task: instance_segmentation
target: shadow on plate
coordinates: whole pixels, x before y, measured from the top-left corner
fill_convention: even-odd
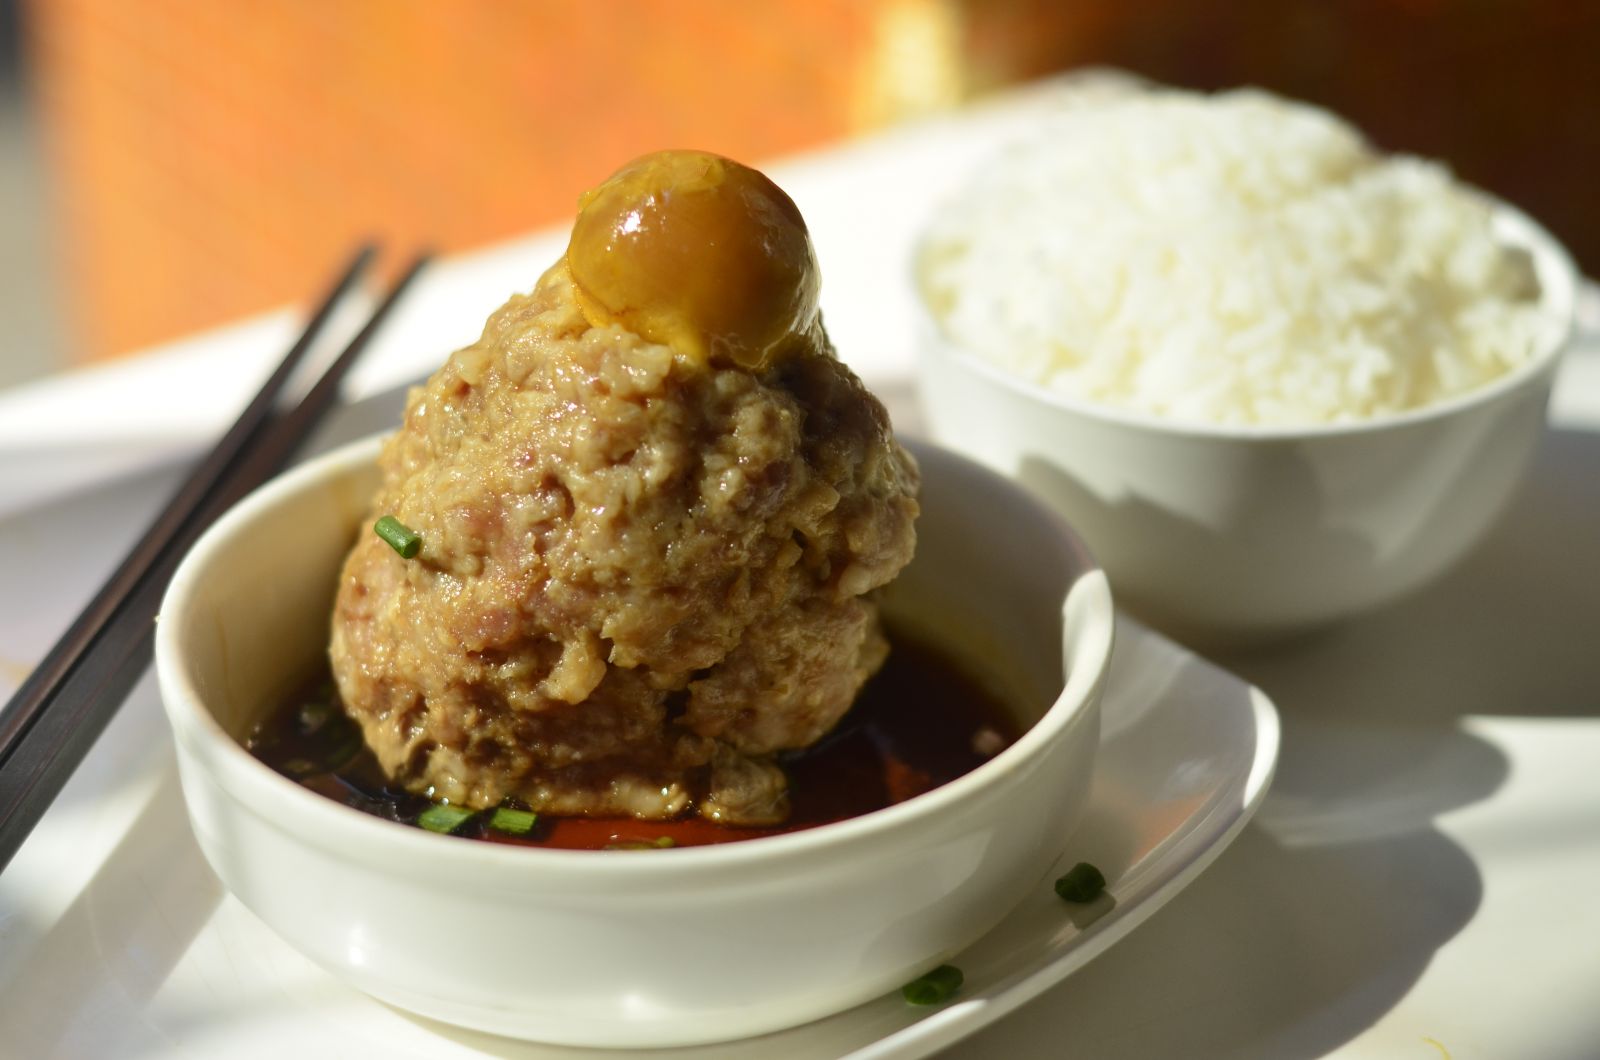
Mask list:
[[[1265,690],[1280,707],[1285,738],[1276,783],[1255,822],[1214,867],[1133,936],[1017,1015],[958,1046],[951,1056],[1321,1056],[1354,1039],[1401,1001],[1442,946],[1469,924],[1483,899],[1483,877],[1469,854],[1433,826],[1438,816],[1490,798],[1505,783],[1510,765],[1502,751],[1470,729],[1468,718],[1600,717],[1600,657],[1592,635],[1600,625],[1600,564],[1585,562],[1600,535],[1600,434],[1558,429],[1547,433],[1529,478],[1499,525],[1478,549],[1444,579],[1394,605],[1319,635],[1219,658],[1224,666]]]
[[[1600,433],[1560,430],[1546,433],[1531,474],[1497,528],[1458,568],[1429,588],[1356,622],[1267,651],[1220,658],[1221,663],[1256,683],[1296,717],[1423,724],[1450,723],[1467,716],[1600,717],[1600,652],[1596,651],[1595,631],[1600,628],[1600,563],[1594,562],[1600,521]],[[1336,697],[1320,690],[1338,688]]]
[[[41,1058],[85,1056],[83,1036],[102,1041],[95,1054],[112,1038],[104,1027],[116,1026],[119,1056],[162,1055],[172,1042],[149,1025],[143,1013],[206,925],[223,897],[222,887],[203,860],[184,818],[185,812],[170,748],[164,752],[160,778],[143,809],[89,883],[26,956],[26,967],[6,983],[0,1008],[0,1054]]]
[[[1059,988],[1021,1009],[1010,1021],[975,1035],[951,1056],[1211,1057],[1236,1056],[1321,1057],[1388,1012],[1420,976],[1435,952],[1470,920],[1482,897],[1482,880],[1466,852],[1433,830],[1339,846],[1294,849],[1276,843],[1263,828],[1250,827],[1215,866],[1141,928]],[[1018,1050],[1022,1043],[1055,1042],[1049,1049]]]
[[[1431,826],[1435,815],[1486,797],[1504,781],[1508,762],[1496,748],[1450,724],[1386,730],[1382,740],[1309,724],[1291,707],[1282,710],[1284,748],[1273,789],[1253,822],[1215,865],[1129,937],[1060,986],[950,1051],[949,1059],[989,1057],[1322,1057],[1362,1033],[1403,999],[1441,948],[1471,921],[1483,899],[1483,878],[1468,852]]]

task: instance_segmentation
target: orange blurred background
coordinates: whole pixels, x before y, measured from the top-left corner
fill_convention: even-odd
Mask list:
[[[1600,4],[1529,0],[1241,0],[1228,6],[1194,0],[770,0],[764,4],[718,0],[459,0],[446,6],[399,0],[261,0],[224,4],[195,0],[35,0],[22,6],[25,54],[41,126],[68,359],[108,358],[304,296],[308,283],[364,235],[452,250],[490,243],[569,216],[577,193],[632,156],[661,146],[696,146],[758,161],[838,139],[1053,71],[1088,65],[1115,65],[1160,81],[1204,89],[1250,83],[1334,107],[1384,146],[1443,158],[1466,178],[1521,204],[1567,241],[1591,272],[1600,266],[1600,212],[1593,189],[1600,166],[1600,122],[1594,119]]]

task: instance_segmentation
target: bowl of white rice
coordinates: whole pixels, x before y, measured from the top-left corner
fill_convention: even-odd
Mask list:
[[[1551,378],[1572,326],[1577,273],[1564,249],[1532,220],[1419,158],[1383,155],[1333,114],[1245,89],[1216,95],[1150,91],[1063,110],[989,162],[935,214],[917,248],[914,267],[921,307],[919,385],[929,428],[936,440],[1021,479],[1073,521],[1110,574],[1120,602],[1170,631],[1200,639],[1258,639],[1320,626],[1394,600],[1445,572],[1481,538],[1513,496],[1542,430]]]

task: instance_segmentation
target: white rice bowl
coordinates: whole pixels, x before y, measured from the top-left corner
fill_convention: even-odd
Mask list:
[[[919,255],[918,276],[926,302],[949,341],[1013,373],[1070,397],[1176,420],[1250,427],[1347,423],[1403,412],[1471,391],[1535,358],[1548,329],[1528,253],[1496,238],[1491,203],[1432,162],[1377,153],[1352,127],[1326,112],[1249,89],[1211,96],[1174,92],[1149,93],[1062,111],[1034,136],[986,165],[930,225]]]

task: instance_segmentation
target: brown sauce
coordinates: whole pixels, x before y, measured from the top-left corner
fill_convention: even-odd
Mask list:
[[[488,841],[564,849],[603,849],[621,846],[698,846],[793,832],[860,815],[909,799],[969,772],[1016,738],[1019,728],[999,699],[937,648],[891,632],[892,652],[836,729],[812,747],[780,757],[790,780],[791,816],[783,826],[734,828],[693,816],[664,821],[541,815],[527,837],[514,837],[488,828],[486,812],[466,822],[456,834]],[[333,702],[332,679],[325,672],[277,707],[253,732],[246,746],[262,762],[313,791],[377,816],[412,825],[430,802],[389,784],[352,723]]]

